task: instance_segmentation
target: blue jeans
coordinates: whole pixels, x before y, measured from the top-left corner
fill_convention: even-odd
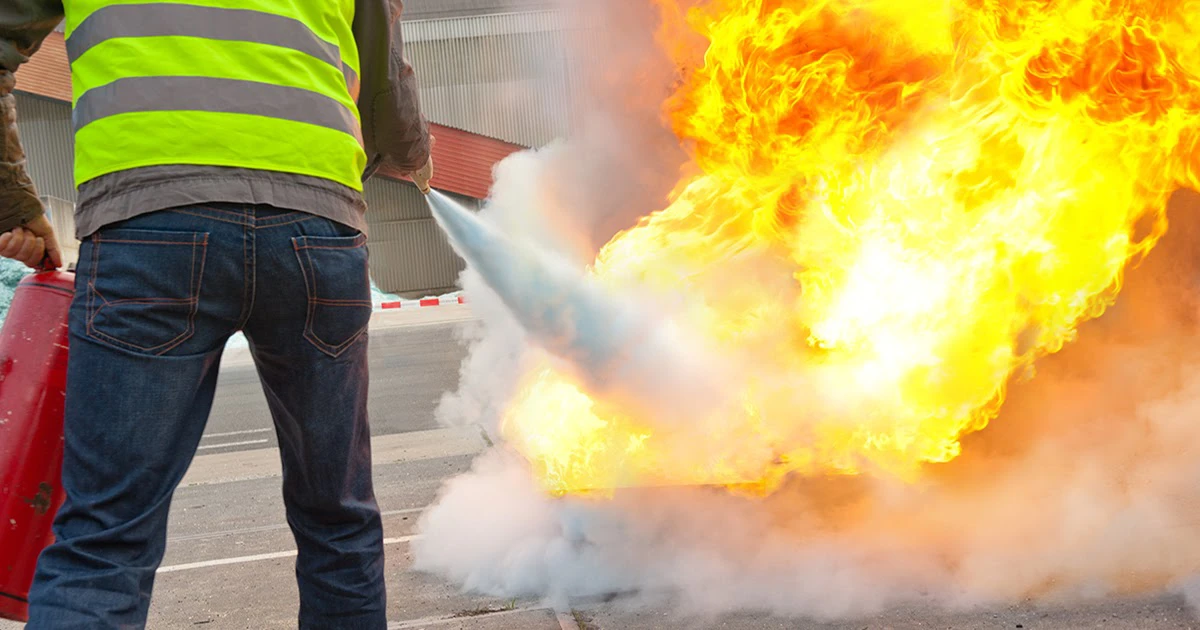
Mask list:
[[[169,504],[195,453],[211,409],[222,350],[234,331],[245,331],[273,417],[281,451],[286,515],[297,545],[296,575],[300,594],[299,628],[386,628],[382,524],[372,485],[368,415],[367,325],[372,312],[365,235],[317,216],[259,206],[211,204],[177,208],[140,216],[102,229],[82,245],[71,314],[63,479],[67,499],[55,522],[56,542],[42,553],[30,597],[30,630],[144,628],[156,571],[164,555]]]

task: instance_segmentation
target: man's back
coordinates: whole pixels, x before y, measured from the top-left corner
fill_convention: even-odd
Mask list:
[[[42,553],[30,597],[30,629],[144,627],[157,568],[163,558],[169,502],[199,443],[213,400],[222,350],[231,335],[241,330],[249,340],[276,427],[283,466],[283,494],[296,544],[301,628],[386,628],[381,522],[372,487],[367,404],[367,331],[371,307],[362,182],[380,164],[428,175],[430,139],[419,109],[412,70],[403,62],[393,3],[388,0],[204,0],[134,3],[101,0],[15,1],[0,8],[0,89],[62,17],[73,80],[80,259],[71,313],[63,475],[66,500],[55,521],[55,542]],[[32,185],[24,175],[15,136],[0,151],[0,181],[16,182],[0,189],[0,231],[23,225],[0,239],[0,256],[19,241],[22,261],[36,263],[34,238],[53,243]]]
[[[196,200],[267,204],[309,212],[366,231],[361,182],[384,162],[399,172],[415,172],[429,161],[430,137],[420,111],[415,79],[405,60],[398,31],[399,3],[391,0],[340,0],[329,2],[286,0],[239,2],[212,0],[132,4],[105,0],[18,0],[0,6],[0,74],[15,71],[63,19],[75,101],[73,124],[76,133],[77,237],[84,238],[103,225]],[[9,218],[0,202],[0,233],[38,213],[27,194]]]

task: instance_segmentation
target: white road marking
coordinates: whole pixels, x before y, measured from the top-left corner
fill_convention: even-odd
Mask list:
[[[204,434],[201,439],[205,439],[243,435],[260,433],[273,431],[273,428],[262,428],[260,429],[244,430],[219,433]]]
[[[278,552],[212,560],[161,567],[156,571],[159,573],[167,573],[212,567],[292,557],[297,556],[297,551],[292,550],[290,551]]]
[[[198,450],[214,449],[250,445],[265,444],[269,442],[268,438],[267,439],[251,440],[217,444],[199,446]]]
[[[220,566],[240,564],[275,559],[294,557],[299,553],[295,550],[286,551],[227,558],[218,559],[160,567],[157,573],[168,573]],[[417,539],[420,535],[411,535],[394,538],[385,538],[382,543],[386,545],[405,543]]]

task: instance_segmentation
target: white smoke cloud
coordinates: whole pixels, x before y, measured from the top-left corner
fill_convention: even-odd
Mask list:
[[[1170,588],[1194,594],[1200,551],[1195,514],[1200,501],[1200,350],[1195,283],[1200,276],[1200,201],[1184,193],[1174,199],[1172,232],[1142,266],[1132,270],[1119,303],[1104,317],[1082,327],[1079,340],[1039,364],[1036,379],[1012,383],[1005,409],[989,428],[964,440],[964,454],[952,463],[930,468],[916,484],[860,476],[792,480],[769,498],[742,497],[712,488],[621,489],[611,499],[551,498],[541,491],[522,459],[501,444],[477,460],[471,472],[450,481],[420,523],[423,538],[414,543],[417,567],[477,591],[500,596],[533,595],[556,601],[621,592],[673,603],[681,614],[712,615],[743,608],[816,618],[857,617],[907,602],[955,608],[1036,598],[1074,599]],[[629,40],[630,59],[615,49],[609,73],[589,77],[593,91],[604,95],[578,116],[583,132],[556,146],[512,157],[501,166],[485,218],[516,240],[582,266],[613,233],[660,206],[682,163],[656,112],[662,91],[669,90],[671,69],[652,61],[654,20],[648,5],[599,3],[603,23],[620,26]],[[438,418],[445,424],[483,423],[494,439],[523,367],[541,356],[528,334],[476,272],[468,269],[462,280],[483,323],[468,333],[472,351],[462,366],[460,388],[443,399]]]
[[[523,246],[532,247],[579,269],[591,261],[600,247],[619,231],[633,226],[639,218],[662,207],[685,161],[685,154],[663,120],[658,107],[671,92],[677,72],[655,41],[656,8],[649,2],[605,1],[599,2],[561,2],[559,8],[567,28],[562,40],[571,73],[570,87],[574,104],[569,139],[511,156],[497,167],[491,198],[479,215]],[[444,396],[437,415],[444,425],[481,424],[492,436],[498,435],[500,415],[515,391],[522,366],[537,356],[516,319],[474,270],[468,268],[459,280],[484,324],[465,331],[463,340],[472,348],[460,371],[460,388]]]

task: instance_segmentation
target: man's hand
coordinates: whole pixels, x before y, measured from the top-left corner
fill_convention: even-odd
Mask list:
[[[430,181],[433,174],[433,163],[431,157],[422,168],[410,174],[411,178],[423,194],[429,194],[431,190]]]
[[[425,165],[421,168],[409,174],[409,176],[423,194],[428,195],[431,190],[430,182],[433,175],[433,162],[431,154]],[[432,147],[436,141],[437,138],[430,136],[430,147]]]
[[[31,268],[38,269],[43,268],[42,261],[48,259],[50,268],[55,269],[62,267],[62,254],[52,226],[47,217],[43,215],[7,233],[0,234],[0,256],[16,260]]]

